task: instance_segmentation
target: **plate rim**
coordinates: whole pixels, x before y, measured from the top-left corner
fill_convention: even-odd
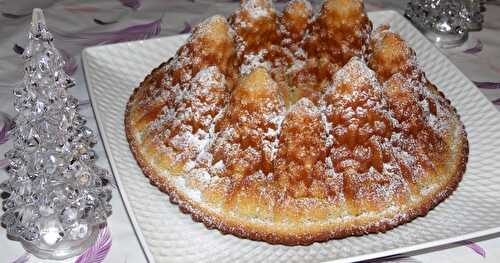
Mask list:
[[[141,40],[88,47],[83,49],[81,57],[86,88],[88,92],[90,101],[104,149],[110,165],[112,174],[117,184],[118,191],[123,202],[142,249],[149,262],[156,262],[156,261],[147,243],[141,227],[137,221],[135,213],[130,203],[129,198],[125,190],[118,172],[117,166],[113,158],[110,159],[111,153],[108,136],[103,130],[103,118],[96,110],[97,95],[88,80],[89,78],[87,70],[91,54],[106,48],[141,44],[145,42],[162,41],[168,41],[171,39],[187,38],[190,34],[180,34],[144,40]],[[499,226],[451,237],[398,248],[348,257],[322,261],[329,263],[340,263],[367,260],[411,252],[420,253],[425,253],[425,249],[433,248],[466,240],[494,234],[500,232],[500,224]],[[379,15],[383,14],[392,17],[396,16],[414,29],[420,36],[423,39],[432,45],[432,51],[437,51],[444,59],[448,61],[454,74],[458,74],[461,79],[466,80],[469,85],[476,86],[443,52],[429,41],[419,30],[402,15],[398,12],[394,10],[380,10],[367,12],[368,15]],[[495,116],[500,117],[500,113],[490,102],[486,111],[495,111]],[[489,101],[484,93],[478,91],[482,98]],[[192,222],[197,224],[199,222]]]

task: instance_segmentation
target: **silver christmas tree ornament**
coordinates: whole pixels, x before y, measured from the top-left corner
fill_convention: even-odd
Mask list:
[[[459,46],[467,40],[469,31],[474,31],[481,30],[484,19],[482,12],[485,10],[484,5],[485,0],[410,0],[405,11],[405,16],[411,20],[426,36],[430,40],[438,46],[446,48]]]
[[[427,38],[432,41],[438,46],[446,48],[458,46],[467,40],[468,36],[468,28],[467,26],[470,20],[470,15],[464,0],[411,0],[409,2],[404,15],[419,27]]]
[[[106,223],[106,219],[111,213],[111,190],[108,183],[110,179],[108,171],[95,165],[96,154],[92,149],[97,140],[91,129],[85,126],[85,120],[79,113],[78,100],[67,93],[67,89],[74,85],[73,81],[63,70],[64,62],[60,53],[53,45],[53,37],[46,27],[42,9],[34,9],[31,27],[28,37],[29,42],[23,54],[25,61],[25,72],[23,85],[14,89],[15,100],[14,105],[18,115],[15,121],[15,127],[10,135],[14,140],[14,147],[5,154],[10,163],[7,168],[9,179],[0,183],[0,190],[2,201],[1,225],[5,228],[10,239],[20,241],[27,251],[40,258],[61,259],[77,255],[93,244],[101,227]]]

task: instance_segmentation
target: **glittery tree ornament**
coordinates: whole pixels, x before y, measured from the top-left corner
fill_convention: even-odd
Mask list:
[[[468,39],[468,25],[471,20],[471,12],[468,8],[464,0],[410,0],[405,11],[405,16],[411,20],[416,26],[420,28],[426,37],[440,47],[449,48],[461,45],[463,43]]]
[[[47,30],[42,10],[34,9],[28,45],[23,54],[25,62],[25,72],[23,85],[14,89],[15,100],[14,105],[18,115],[15,126],[10,137],[14,139],[14,147],[5,154],[10,163],[7,168],[9,179],[0,183],[3,213],[1,217],[1,224],[7,231],[8,238],[20,241],[28,252],[42,258],[62,259],[81,253],[94,242],[100,227],[106,223],[107,216],[111,215],[109,177],[108,171],[95,165],[96,153],[91,149],[97,142],[95,135],[85,124],[85,120],[79,113],[78,100],[67,93],[67,89],[75,84],[63,69],[64,62],[60,53],[53,45],[53,35]]]

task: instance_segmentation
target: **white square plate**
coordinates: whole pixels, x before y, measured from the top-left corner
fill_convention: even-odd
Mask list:
[[[187,35],[87,48],[82,54],[89,93],[106,150],[122,196],[142,244],[150,261],[165,262],[197,262],[201,261],[224,262],[238,262],[255,261],[259,262],[354,261],[412,251],[488,234],[500,231],[500,136],[500,114],[482,94],[461,72],[403,17],[394,11],[383,11],[368,14],[376,27],[381,24],[390,24],[392,30],[400,34],[416,52],[418,60],[429,79],[441,89],[457,109],[466,127],[470,144],[470,155],[466,173],[456,192],[427,215],[382,234],[373,234],[336,240],[304,246],[289,247],[242,239],[205,228],[203,224],[194,222],[189,216],[180,212],[177,206],[170,203],[168,197],[151,185],[138,166],[129,148],[124,131],[124,113],[126,104],[133,90],[151,70],[170,58],[185,41]]]

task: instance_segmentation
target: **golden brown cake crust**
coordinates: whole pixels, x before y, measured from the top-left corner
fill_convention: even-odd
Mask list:
[[[165,70],[172,70],[172,58],[168,62],[162,64],[151,72],[133,93],[128,102],[125,114],[125,129],[130,148],[139,165],[152,184],[169,195],[171,203],[178,204],[181,211],[191,215],[193,220],[204,223],[210,229],[215,228],[225,234],[232,234],[239,237],[268,242],[273,244],[296,245],[307,245],[311,243],[352,236],[386,231],[412,220],[419,216],[424,216],[434,207],[449,196],[456,189],[464,174],[467,162],[469,148],[465,129],[456,110],[442,92],[426,80],[422,72],[411,76],[411,69],[405,68],[405,78],[416,78],[423,82],[426,87],[436,98],[450,115],[448,120],[455,132],[448,145],[454,145],[457,150],[454,154],[454,164],[446,172],[447,181],[417,202],[401,211],[383,214],[370,214],[366,216],[354,216],[342,223],[323,222],[319,221],[310,224],[305,229],[300,223],[292,222],[285,224],[279,224],[255,222],[244,217],[235,217],[223,212],[218,213],[188,196],[185,191],[179,188],[156,167],[152,166],[151,156],[146,156],[146,152],[150,151],[144,141],[138,141],[137,116],[133,115],[142,112],[138,109],[138,101],[144,99],[145,90],[151,90],[151,79],[157,79],[165,74]],[[382,62],[377,61],[378,57],[371,60],[367,57],[368,63],[374,69],[383,68]],[[233,83],[238,82],[234,79],[228,79],[229,90],[234,90]],[[385,82],[388,77],[381,73],[376,77],[382,77]],[[157,89],[165,84],[155,83]],[[226,76],[234,73],[225,72]]]

